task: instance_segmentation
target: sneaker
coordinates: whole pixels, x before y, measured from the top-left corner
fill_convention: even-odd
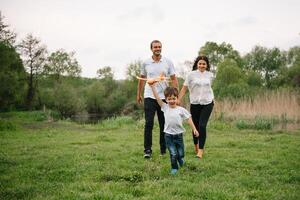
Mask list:
[[[144,156],[145,159],[147,159],[151,158],[151,151],[145,151]]]
[[[183,166],[185,162],[184,159],[180,159],[179,161],[178,159],[178,162],[180,166],[180,167],[184,167]]]
[[[171,169],[170,173],[173,175],[175,175],[176,174],[178,170],[176,169]]]

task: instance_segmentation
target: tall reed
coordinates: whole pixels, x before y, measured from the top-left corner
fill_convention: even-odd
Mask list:
[[[300,122],[300,96],[299,92],[295,91],[287,90],[277,90],[273,91],[260,92],[251,98],[246,98],[238,100],[227,99],[221,100],[216,100],[213,114],[213,117],[221,118],[234,119],[241,118],[252,119],[256,117],[275,118],[297,121]]]

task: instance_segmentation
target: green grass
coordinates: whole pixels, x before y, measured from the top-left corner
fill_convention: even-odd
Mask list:
[[[175,177],[169,174],[170,162],[168,156],[159,157],[158,134],[157,124],[155,128],[153,142],[153,158],[149,160],[143,160],[143,136],[142,131],[143,121],[137,121],[124,117],[108,120],[96,125],[80,125],[66,121],[58,121],[54,122],[42,121],[43,114],[22,112],[18,113],[0,114],[0,120],[10,121],[16,128],[0,130],[0,199],[123,199],[151,199],[155,200],[178,199],[235,199],[239,200],[246,199],[300,199],[300,131],[288,132],[280,131],[276,132],[259,130],[240,130],[229,124],[218,122],[211,122],[208,128],[208,136],[204,159],[199,160],[194,157],[193,146],[189,128],[185,135],[186,155],[186,164]]]

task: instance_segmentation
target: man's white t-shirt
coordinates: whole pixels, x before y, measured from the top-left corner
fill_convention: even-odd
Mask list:
[[[161,107],[161,109],[164,113],[165,120],[164,131],[164,132],[168,134],[175,135],[180,134],[185,132],[185,130],[182,123],[183,121],[191,117],[191,114],[184,108],[180,106],[176,106],[175,108],[171,108],[168,104],[164,103],[163,103]]]
[[[156,62],[151,58],[144,61],[141,67],[141,75],[143,75],[147,77],[148,78],[156,78],[163,74],[167,77],[172,76],[170,75],[175,75],[175,69],[173,63],[165,57],[161,57],[160,61]],[[165,99],[164,95],[164,91],[168,86],[168,82],[166,81],[160,81],[155,84],[156,90],[158,94],[161,99]],[[144,92],[144,98],[150,98],[155,99],[151,87],[146,82]]]

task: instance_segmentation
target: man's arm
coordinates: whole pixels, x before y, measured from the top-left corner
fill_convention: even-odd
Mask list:
[[[143,80],[138,79],[140,80],[138,80],[137,93],[136,100],[138,104],[142,103],[142,90],[144,86],[145,81]],[[143,75],[139,76],[142,78],[146,78],[147,77]]]

